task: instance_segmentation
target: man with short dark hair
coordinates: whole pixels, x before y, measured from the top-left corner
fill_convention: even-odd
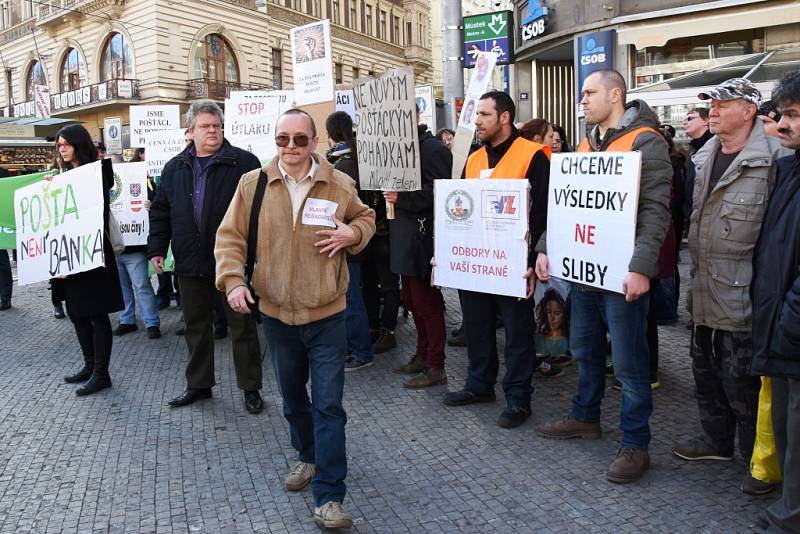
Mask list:
[[[162,172],[161,181],[150,209],[150,227],[147,256],[158,273],[162,273],[164,260],[171,242],[185,323],[185,335],[189,356],[186,372],[187,388],[182,394],[168,402],[171,407],[179,407],[212,397],[212,388],[215,384],[214,368],[213,312],[216,289],[214,285],[215,271],[214,247],[217,230],[227,210],[242,174],[260,166],[258,158],[249,152],[233,146],[223,138],[223,112],[217,104],[208,99],[192,102],[185,120],[193,138],[184,151],[167,162]],[[231,329],[233,355],[238,387],[243,390],[243,401],[247,412],[255,414],[263,410],[263,401],[259,393],[262,383],[261,352],[254,318],[234,313],[228,306],[226,311]]]
[[[481,402],[494,402],[495,396],[494,387],[499,369],[495,322],[497,314],[501,315],[505,331],[505,349],[506,373],[502,382],[507,407],[498,418],[498,425],[504,428],[518,427],[526,421],[531,414],[532,375],[535,368],[536,352],[534,343],[532,295],[535,282],[533,274],[533,254],[528,255],[528,294],[526,299],[469,291],[461,291],[463,325],[469,361],[467,380],[462,390],[446,393],[444,400],[445,405],[458,406]],[[508,94],[498,91],[493,91],[483,94],[478,102],[475,123],[478,136],[484,145],[469,156],[465,170],[465,179],[527,179],[531,185],[530,196],[532,200],[529,217],[530,242],[535,243],[545,230],[547,218],[547,202],[551,148],[522,138],[514,126],[515,104]]]
[[[685,133],[690,139],[689,143],[691,154],[687,161],[685,169],[685,179],[683,195],[683,213],[684,219],[689,219],[692,209],[692,199],[696,173],[695,160],[702,160],[703,156],[699,151],[713,135],[710,131],[708,126],[709,118],[709,109],[704,107],[695,107],[688,112],[682,124]],[[676,236],[680,239],[684,236]]]
[[[772,422],[783,478],[782,494],[779,500],[767,508],[764,515],[770,532],[800,532],[800,275],[800,159],[800,71],[793,71],[784,76],[771,95],[781,115],[777,125],[777,132],[784,147],[796,151],[793,155],[777,160],[775,187],[765,214],[754,258],[753,289],[753,352],[752,372],[771,377],[772,397]]]
[[[622,443],[615,459],[608,467],[607,479],[615,484],[637,481],[650,467],[649,444],[651,438],[649,419],[653,410],[650,371],[650,357],[646,336],[651,281],[658,273],[658,258],[671,221],[668,205],[673,172],[666,143],[657,130],[658,118],[644,101],[636,100],[626,104],[624,79],[615,71],[603,70],[594,72],[584,80],[581,103],[587,122],[586,136],[577,152],[640,151],[642,156],[634,249],[623,284],[625,295],[576,283],[571,284],[570,349],[579,366],[578,392],[573,396],[570,416],[540,426],[537,433],[549,439],[601,438],[601,403],[605,390],[606,352],[606,334],[610,334],[614,374],[621,384],[622,394],[620,424]],[[542,281],[550,278],[547,268],[546,239],[544,235],[537,246],[539,253],[535,273]]]
[[[708,157],[698,165],[689,235],[689,248],[692,260],[690,306],[694,327],[690,348],[702,433],[688,442],[676,445],[673,449],[675,455],[689,461],[712,460],[731,461],[734,456],[736,435],[742,459],[749,465],[755,440],[757,410],[760,381],[749,373],[753,355],[751,287],[753,254],[774,180],[773,160],[763,127],[755,118],[762,94],[748,79],[734,78],[698,95],[699,99],[711,101],[709,127],[714,136],[707,144]],[[758,495],[771,491],[774,486],[754,479],[747,469],[741,485],[742,492]]]

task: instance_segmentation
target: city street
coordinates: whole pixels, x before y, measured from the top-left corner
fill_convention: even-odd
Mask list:
[[[284,533],[317,532],[310,489],[293,495],[283,490],[282,479],[295,460],[269,359],[264,362],[264,413],[247,415],[235,383],[229,339],[217,341],[217,381],[213,399],[175,410],[165,403],[183,390],[186,349],[183,338],[174,334],[181,314],[174,307],[161,312],[163,339],[148,340],[141,325],[138,332],[115,338],[111,365],[112,389],[81,399],[61,377],[78,369],[82,360],[70,320],[54,320],[46,283],[14,289],[13,308],[0,316],[0,533],[53,532],[255,532]],[[699,429],[688,350],[687,318],[682,305],[679,323],[661,328],[661,388],[654,393],[652,468],[639,483],[620,486],[605,481],[606,468],[616,454],[619,441],[619,393],[607,387],[601,441],[549,441],[535,436],[535,425],[566,415],[576,384],[576,365],[557,378],[535,377],[533,417],[519,429],[503,430],[495,422],[504,404],[499,384],[497,403],[448,409],[440,402],[444,391],[462,387],[466,372],[466,350],[447,347],[448,386],[418,391],[405,390],[390,367],[409,359],[416,346],[412,319],[399,318],[397,349],[376,357],[375,366],[347,374],[345,394],[349,472],[346,506],[354,518],[353,532],[417,533],[606,532],[750,532],[756,516],[776,495],[758,498],[743,495],[738,486],[747,467],[743,461],[689,464],[670,453],[673,443],[693,436]],[[461,316],[455,291],[446,291],[448,331],[457,326]]]

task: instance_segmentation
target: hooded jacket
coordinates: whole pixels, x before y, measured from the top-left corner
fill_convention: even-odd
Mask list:
[[[719,136],[712,137],[702,149],[708,152],[708,157],[697,163],[697,173],[693,196],[693,209],[690,220],[689,245],[691,256],[691,297],[690,310],[695,324],[728,331],[747,332],[751,330],[752,309],[750,291],[753,272],[753,254],[774,182],[773,158],[761,123],[756,121],[745,145],[720,178],[713,190],[709,191],[710,177],[714,162],[721,147]]]
[[[640,133],[634,143],[631,150],[642,152],[642,162],[634,250],[629,265],[629,272],[635,272],[653,279],[659,274],[658,261],[661,248],[671,223],[670,204],[673,171],[669,156],[667,144],[657,131]],[[603,139],[598,139],[599,127],[595,125],[587,125],[586,135],[591,152],[606,151],[609,144],[624,134],[642,127],[657,129],[659,119],[644,101],[634,100],[626,105],[624,114],[615,128],[608,129]],[[536,247],[537,252],[546,252],[546,234],[543,234]]]

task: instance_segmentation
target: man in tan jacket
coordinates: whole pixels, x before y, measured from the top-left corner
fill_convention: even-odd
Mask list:
[[[258,239],[251,287],[260,298],[258,306],[284,405],[284,414],[290,426],[291,441],[300,459],[286,478],[285,485],[289,491],[298,491],[311,483],[316,505],[314,516],[317,523],[326,528],[349,528],[353,521],[342,505],[346,490],[345,412],[342,405],[346,348],[345,308],[348,283],[346,252],[354,254],[364,249],[375,230],[374,212],[359,200],[352,180],[314,153],[318,140],[313,119],[302,110],[294,109],[283,113],[276,126],[277,157],[263,168],[244,174],[217,235],[215,253],[217,264],[217,287],[225,293],[232,310],[247,314],[254,299],[246,285],[244,276],[250,215],[257,183],[262,172],[266,175],[267,183],[258,217]],[[311,377],[311,402],[305,386]]]
[[[686,460],[733,460],[736,433],[741,455],[748,466],[753,452],[760,381],[749,372],[753,354],[751,287],[753,254],[774,180],[773,160],[763,128],[756,115],[761,96],[758,90],[748,79],[735,78],[697,96],[702,100],[711,100],[709,127],[715,136],[707,142],[708,156],[697,168],[689,235],[689,247],[691,255],[691,310],[694,327],[690,352],[703,433],[697,439],[673,447],[674,454]],[[774,486],[753,479],[747,469],[741,487],[743,493],[762,494],[772,490]]]

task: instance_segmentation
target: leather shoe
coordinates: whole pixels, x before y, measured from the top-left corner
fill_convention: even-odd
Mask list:
[[[55,305],[54,308],[54,318],[57,319],[62,319],[66,317],[66,315],[64,311],[63,306],[60,302],[59,304]]]
[[[264,404],[262,399],[258,390],[251,391],[243,391],[243,399],[246,410],[251,414],[257,414],[261,412],[264,408]]]
[[[113,334],[115,336],[121,336],[138,330],[138,326],[135,324],[130,324],[120,323],[116,329],[114,329]]]
[[[516,406],[505,408],[498,419],[498,426],[509,429],[511,428],[515,428],[523,424],[529,417],[531,413],[530,408]]]
[[[85,396],[93,394],[107,388],[113,387],[110,377],[107,373],[100,374],[94,373],[86,384],[75,391],[77,396]]]
[[[187,388],[184,393],[168,402],[169,405],[173,407],[180,407],[189,405],[199,400],[211,398],[213,397],[211,388],[201,388],[195,389],[191,388]]]
[[[0,310],[7,310],[11,308],[11,304],[10,300],[0,300]]]
[[[487,403],[496,401],[494,391],[488,394],[480,395],[465,389],[458,391],[446,393],[444,397],[444,404],[450,406],[462,406],[477,403]]]
[[[83,382],[87,380],[91,377],[93,373],[93,369],[85,366],[73,375],[69,375],[64,377],[64,381],[67,383],[78,383]]]

